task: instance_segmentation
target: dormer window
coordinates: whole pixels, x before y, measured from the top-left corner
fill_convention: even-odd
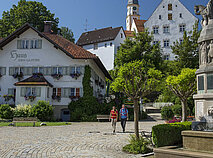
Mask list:
[[[168,10],[171,11],[172,9],[172,4],[168,4]]]

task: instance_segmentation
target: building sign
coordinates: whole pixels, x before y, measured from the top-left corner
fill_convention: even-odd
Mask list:
[[[14,50],[10,52],[10,59],[14,60],[12,61],[25,62],[40,62],[40,59],[30,58],[28,58],[28,54],[26,53],[18,53],[17,50]]]

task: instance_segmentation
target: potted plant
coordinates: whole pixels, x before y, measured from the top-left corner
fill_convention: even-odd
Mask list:
[[[80,77],[81,73],[77,73],[79,72],[75,73],[71,73],[70,75],[71,77],[76,79],[77,81],[78,77]]]
[[[55,100],[57,100],[59,103],[61,100],[61,96],[57,95],[52,95],[52,99]]]
[[[36,96],[32,95],[28,96],[25,95],[25,100],[27,100],[33,102],[35,100]]]
[[[62,76],[63,78],[63,75],[61,74],[52,74],[51,76],[55,79],[59,80]]]

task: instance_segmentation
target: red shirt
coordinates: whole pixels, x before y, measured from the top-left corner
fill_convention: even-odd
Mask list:
[[[115,111],[111,110],[110,114],[111,112],[111,117],[112,119],[116,119],[118,115],[118,111]]]

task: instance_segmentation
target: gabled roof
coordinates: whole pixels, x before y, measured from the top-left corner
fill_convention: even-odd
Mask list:
[[[97,30],[86,32],[82,33],[82,34],[78,40],[76,44],[80,46],[82,46],[96,43],[108,41],[114,40],[117,36],[120,30],[124,28],[122,27],[115,27],[117,28],[107,27],[109,28],[105,28]]]
[[[39,86],[46,86],[53,87],[53,85],[47,81],[43,75],[38,73],[36,74],[32,74],[34,75],[30,77],[14,84],[16,86],[24,86],[28,85]]]
[[[92,59],[102,71],[105,75],[105,76],[111,80],[113,80],[112,79],[108,72],[101,61],[100,60],[97,56],[84,49],[83,48],[78,46],[62,37],[63,36],[47,33],[42,33],[37,30],[29,24],[27,23],[25,24],[10,35],[0,41],[0,49],[1,49],[10,42],[21,35],[24,32],[30,28],[37,32],[39,36],[44,38],[54,45],[55,48],[59,49],[65,53],[68,56],[74,59]]]
[[[143,32],[144,30],[144,23],[148,20],[142,20],[134,19],[134,21],[136,25],[138,32]]]

